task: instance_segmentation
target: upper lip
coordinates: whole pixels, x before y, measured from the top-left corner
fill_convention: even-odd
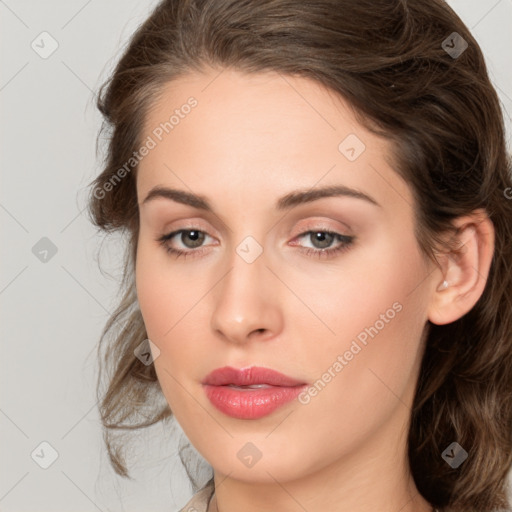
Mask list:
[[[246,386],[244,385],[265,384],[274,386],[291,387],[306,384],[269,368],[255,366],[237,369],[229,366],[225,366],[214,370],[205,377],[202,384],[214,385],[218,386],[225,385]]]

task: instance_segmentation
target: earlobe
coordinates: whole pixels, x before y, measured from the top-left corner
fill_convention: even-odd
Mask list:
[[[458,246],[447,255],[442,270],[443,275],[439,281],[439,273],[435,273],[435,278],[428,315],[428,319],[435,324],[442,325],[454,322],[471,310],[478,301],[482,294],[486,284],[494,251],[494,226],[488,216],[480,210],[478,216],[460,217],[454,225],[459,228],[456,237]]]

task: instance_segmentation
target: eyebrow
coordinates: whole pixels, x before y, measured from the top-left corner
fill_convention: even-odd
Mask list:
[[[344,196],[363,200],[381,208],[381,206],[375,199],[361,191],[342,185],[333,185],[320,188],[297,190],[291,192],[282,197],[276,202],[275,207],[278,211],[286,210],[301,204],[308,203],[322,198]],[[199,209],[214,213],[213,209],[206,197],[185,191],[161,186],[156,186],[150,190],[142,204],[145,204],[157,198],[164,198]]]

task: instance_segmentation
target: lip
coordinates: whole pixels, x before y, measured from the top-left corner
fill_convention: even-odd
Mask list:
[[[213,370],[202,382],[204,384],[216,386],[228,385],[245,386],[259,384],[266,384],[272,386],[291,387],[306,384],[269,368],[255,366],[238,369],[228,366]]]
[[[292,378],[274,370],[262,367],[250,367],[238,369],[228,366],[212,371],[202,382],[206,395],[212,404],[219,410],[229,416],[240,419],[258,419],[271,413],[297,397],[308,384]],[[240,386],[252,386],[260,386],[253,388],[243,388]]]

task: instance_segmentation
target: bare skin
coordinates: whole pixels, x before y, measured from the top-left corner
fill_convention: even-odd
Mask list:
[[[216,492],[209,509],[224,512],[246,511],[431,512],[433,507],[418,493],[409,470],[406,443],[410,412],[424,348],[424,331],[428,320],[440,324],[452,322],[471,309],[483,292],[494,248],[493,223],[482,213],[457,220],[465,248],[460,258],[444,257],[437,266],[423,257],[414,236],[412,191],[389,164],[389,144],[361,127],[346,103],[311,80],[272,73],[249,75],[230,70],[208,70],[205,74],[193,73],[170,83],[148,113],[143,138],[148,136],[192,95],[199,103],[140,161],[137,182],[140,222],[136,270],[137,292],[148,335],[160,352],[154,363],[165,398],[191,442],[214,469]],[[218,411],[206,397],[201,382],[210,370],[227,365],[239,368],[255,365],[271,368],[312,385],[330,369],[331,380],[305,404],[296,399],[259,420],[237,420]],[[317,189],[329,185],[343,185],[367,194],[377,203],[349,196],[325,197],[284,210],[274,208],[278,199],[293,191]],[[163,197],[143,201],[155,186],[170,187],[205,197],[213,209],[213,213]],[[330,245],[304,233],[310,230],[355,237],[342,251],[318,257],[323,248],[334,249],[346,244],[335,236]],[[205,241],[198,247],[187,230],[167,241],[166,246],[187,252],[187,257],[170,254],[156,238],[181,229],[203,232]],[[248,468],[236,454],[249,442],[261,453],[260,461]],[[344,356],[372,325],[377,331],[352,358]],[[366,146],[363,152],[351,151],[358,139],[339,149],[339,144],[352,133]],[[262,253],[249,264],[237,251],[238,247]],[[333,370],[339,354],[345,359],[341,370]],[[445,278],[450,286],[438,288]]]

